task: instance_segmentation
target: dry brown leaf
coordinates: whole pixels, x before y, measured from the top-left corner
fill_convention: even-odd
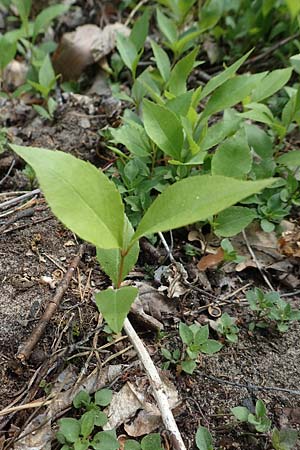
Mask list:
[[[14,445],[13,450],[51,450],[52,431],[51,426],[51,421],[47,414],[40,414],[31,421],[24,429],[21,435],[18,440]]]
[[[108,25],[102,29],[95,25],[91,24],[86,24],[77,28],[74,32],[65,33],[63,36],[59,45],[53,56],[53,64],[55,72],[62,75],[63,80],[77,80],[88,65],[98,61],[105,56],[112,52],[115,47],[116,41],[116,35],[118,32],[129,35],[128,28],[119,23]]]
[[[220,247],[219,246],[216,253],[203,256],[198,263],[197,266],[200,271],[204,271],[209,268],[214,268],[216,267],[223,261],[224,257],[224,250]]]

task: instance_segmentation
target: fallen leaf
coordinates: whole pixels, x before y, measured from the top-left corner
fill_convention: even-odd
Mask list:
[[[214,268],[216,267],[223,261],[224,257],[224,250],[220,247],[219,246],[216,253],[203,256],[198,263],[197,266],[200,271],[204,271],[209,268]]]
[[[95,25],[91,24],[87,24],[80,26],[73,32],[69,32],[64,34],[53,56],[53,66],[56,73],[62,75],[63,80],[77,80],[86,68],[88,66],[98,61],[105,56],[112,52],[115,47],[116,41],[116,35],[118,32],[129,35],[129,29],[122,24],[118,23],[108,25],[102,29]]]

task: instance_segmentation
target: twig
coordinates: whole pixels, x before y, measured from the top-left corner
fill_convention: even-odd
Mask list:
[[[27,193],[20,196],[19,197],[8,200],[0,204],[0,210],[5,209],[6,209],[9,207],[19,203],[24,200],[30,197],[40,194],[40,189],[35,189],[35,190],[28,192]]]
[[[167,252],[167,254],[171,262],[171,263],[175,263],[175,258],[174,258],[170,248],[169,247],[162,233],[160,232],[158,232],[158,234],[161,240],[163,245],[165,248]]]
[[[148,2],[148,0],[141,0],[132,10],[127,18],[125,22],[125,26],[128,26],[131,21],[137,12],[142,6]]]
[[[272,53],[276,50],[292,41],[292,40],[296,39],[300,37],[300,33],[296,33],[276,43],[272,46],[268,48],[265,52],[261,53],[261,54],[251,58],[249,60],[245,61],[244,65],[249,65],[257,62],[258,61],[265,59],[268,55]]]
[[[167,397],[164,391],[163,385],[158,372],[148,352],[128,319],[126,317],[124,324],[124,329],[136,351],[144,367],[153,389],[153,393],[158,405],[162,418],[164,424],[166,428],[170,433],[170,437],[175,450],[186,450],[186,448],[169,405]]]
[[[254,390],[271,391],[275,391],[282,392],[294,395],[300,395],[300,391],[286,388],[276,387],[264,386],[260,385],[256,385],[249,383],[245,384],[234,382],[205,374],[198,370],[197,369],[197,373],[201,376],[221,384],[225,384],[241,388],[244,388],[248,390]]]
[[[272,285],[268,278],[265,274],[256,256],[251,247],[245,232],[245,230],[242,231],[243,237],[244,239],[249,252],[255,263],[257,267],[257,268],[261,274],[261,275],[268,286],[273,292],[275,290]]]
[[[0,185],[2,185],[9,176],[15,164],[15,160],[14,158],[7,172],[4,177],[0,180]]]
[[[63,296],[67,289],[73,276],[75,270],[79,263],[84,252],[84,245],[80,245],[78,254],[72,261],[66,274],[64,278],[56,290],[55,294],[53,298],[49,303],[46,309],[39,322],[25,343],[20,347],[16,356],[19,360],[24,361],[28,359],[33,349],[43,334],[48,323],[57,309]]]

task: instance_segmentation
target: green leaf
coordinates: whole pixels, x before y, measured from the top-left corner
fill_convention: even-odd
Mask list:
[[[111,431],[102,431],[96,434],[93,439],[91,443],[91,446],[96,450],[118,450],[119,448],[119,443],[116,437],[116,434],[114,430],[109,430]]]
[[[277,158],[277,162],[288,167],[288,168],[293,169],[300,166],[300,150],[294,150],[293,151],[289,151],[289,152],[284,154]]]
[[[49,88],[53,86],[56,78],[52,65],[49,55],[46,55],[40,68],[39,73],[39,81],[40,85],[45,87],[49,87]]]
[[[272,157],[274,152],[273,144],[271,139],[267,133],[261,128],[253,124],[245,124],[245,129],[248,142],[249,146],[252,147],[256,154],[263,158],[263,159]]]
[[[227,137],[234,134],[238,130],[240,126],[241,121],[242,121],[240,117],[236,115],[235,111],[229,109],[224,111],[223,121],[221,120],[215,124],[209,127],[206,134],[200,144],[203,151],[207,150],[217,145],[221,142]]]
[[[250,94],[251,92],[264,77],[267,74],[263,73],[251,75],[241,75],[234,78],[228,80],[217,89],[215,91],[209,100],[202,114],[201,118],[202,120],[222,110],[229,108],[234,105],[240,102]]]
[[[15,4],[17,8],[23,25],[27,28],[28,24],[28,19],[31,9],[32,4],[32,0],[13,0],[13,4]]]
[[[141,450],[141,446],[140,446],[139,442],[135,441],[136,440],[128,439],[130,440],[126,440],[124,448],[124,450]]]
[[[295,71],[299,74],[300,74],[300,52],[299,54],[293,55],[293,56],[289,58],[292,66]]]
[[[191,344],[193,341],[193,337],[194,339],[193,333],[189,326],[182,322],[180,322],[179,327],[179,333],[181,338],[184,344],[185,343],[187,345]]]
[[[74,407],[78,409],[79,408],[82,406],[86,407],[86,406],[90,404],[91,400],[90,395],[84,390],[82,390],[74,397],[73,402]]]
[[[212,28],[217,24],[223,14],[224,2],[220,2],[220,0],[207,0],[203,6],[203,7],[199,8],[200,10],[200,19],[199,24],[201,32],[203,32]]]
[[[262,400],[257,400],[255,410],[257,418],[258,417],[265,417],[267,412],[266,407]]]
[[[199,50],[197,46],[195,49],[179,61],[175,65],[171,72],[168,84],[168,88],[171,93],[177,96],[186,92],[186,85],[187,79],[194,66],[196,57]]]
[[[178,35],[177,29],[175,23],[161,12],[159,8],[157,8],[157,23],[159,28],[161,32],[166,38],[169,42],[171,44],[175,43],[177,39]]]
[[[231,409],[232,414],[236,417],[236,419],[242,422],[246,422],[248,421],[248,417],[250,413],[249,409],[245,407],[235,407]]]
[[[211,167],[213,175],[224,175],[236,178],[244,178],[247,173],[251,170],[252,162],[252,158],[249,146],[248,145],[244,130],[241,130],[232,137],[228,138],[224,143],[219,146],[212,159],[212,163]]]
[[[39,115],[45,119],[50,120],[51,120],[51,117],[47,110],[43,107],[39,105],[33,105],[33,108]]]
[[[74,444],[74,450],[87,450],[89,448],[89,444],[90,444],[89,440],[85,439],[82,440],[80,437]],[[71,447],[70,450],[73,450],[73,447]]]
[[[198,449],[201,450],[214,450],[213,447],[213,442],[212,437],[210,433],[206,427],[201,426],[197,429],[196,438],[196,444]]]
[[[53,151],[37,148],[11,145],[12,149],[26,161],[34,170],[40,183],[41,188],[45,195],[46,199],[55,215],[69,228],[83,239],[88,241],[101,248],[123,248],[124,210],[120,195],[115,186],[103,173],[90,164],[77,159],[70,155],[63,152]]]
[[[290,429],[283,429],[279,430],[275,428],[272,433],[272,443],[275,450],[292,450],[296,444],[297,442],[298,437],[298,433],[296,430]]]
[[[201,99],[202,99],[209,95],[228,80],[234,76],[236,72],[246,60],[251,53],[253,51],[251,50],[243,56],[233,64],[226,69],[222,72],[211,79],[205,86],[202,91],[200,100]]]
[[[180,159],[180,156],[183,144],[183,133],[181,124],[178,118],[173,112],[162,106],[156,104],[147,100],[144,100],[143,105],[143,114],[144,124],[146,131],[150,137],[161,150],[166,154],[176,159]]]
[[[103,427],[104,426],[108,423],[108,419],[105,413],[97,409],[95,409],[94,412],[94,424],[99,427]]]
[[[174,98],[167,101],[166,104],[167,109],[173,111],[180,119],[181,115],[182,117],[186,117],[189,111],[192,101],[193,91],[191,90],[189,91],[179,95]]]
[[[200,350],[202,353],[209,354],[213,354],[219,351],[220,351],[223,346],[222,344],[215,340],[209,339],[201,345]]]
[[[68,442],[73,443],[77,440],[80,434],[80,423],[78,420],[71,418],[63,418],[58,421],[59,426],[59,430],[63,435]]]
[[[151,41],[151,45],[155,59],[156,64],[161,75],[164,81],[167,82],[169,78],[170,74],[171,67],[169,58],[167,53],[158,45],[152,39]]]
[[[124,63],[131,71],[135,77],[135,72],[138,55],[138,53],[134,44],[131,40],[124,35],[120,33],[117,33],[117,48]]]
[[[231,206],[249,196],[260,191],[274,182],[272,179],[253,181],[244,181],[220,176],[200,175],[181,180],[166,188],[154,201],[143,217],[132,239],[134,241],[145,235],[177,228],[203,220]]]
[[[182,360],[181,366],[183,371],[189,374],[192,374],[196,368],[197,366],[196,362],[193,360],[184,360],[183,362]]]
[[[198,346],[203,344],[208,340],[209,334],[209,330],[208,325],[203,326],[199,327],[195,334],[194,339],[194,344]]]
[[[159,434],[157,433],[151,433],[143,438],[141,442],[141,446],[142,450],[163,450],[161,446],[161,439]]]
[[[225,237],[229,237],[234,236],[240,232],[250,224],[257,216],[256,210],[245,207],[237,206],[232,206],[223,211],[219,213],[215,221],[214,231],[218,236]]]
[[[148,35],[149,27],[149,22],[151,14],[150,8],[146,8],[144,12],[135,22],[130,34],[130,39],[133,43],[135,46],[137,52],[139,52],[143,47],[146,39]]]
[[[48,7],[42,10],[37,16],[34,21],[33,33],[32,37],[33,41],[35,40],[38,35],[39,34],[47,29],[48,27],[55,18],[65,13],[69,9],[69,5],[61,4],[57,4]]]
[[[92,432],[94,428],[95,411],[93,410],[89,410],[91,411],[88,411],[81,416],[81,435],[85,438],[87,438]]]
[[[120,282],[123,281],[134,266],[138,258],[139,254],[139,243],[135,242],[123,259],[123,262],[121,256],[122,249],[111,249],[97,248],[97,258],[99,263],[101,267],[104,271],[110,278],[114,285],[117,287]],[[127,250],[130,241],[134,233],[133,228],[126,215],[125,217],[124,224],[124,241],[123,246],[124,250]],[[121,277],[119,279],[120,273],[120,269],[121,261],[123,265]]]
[[[286,68],[284,69],[278,69],[271,72],[267,75],[264,78],[260,83],[258,83],[256,88],[252,93],[251,97],[253,102],[260,102],[265,99],[271,96],[285,86],[289,80],[291,76],[292,72],[292,68]]]
[[[105,406],[109,405],[112,399],[112,391],[109,389],[105,388],[100,390],[95,393],[95,403],[100,406]]]
[[[109,326],[115,333],[119,333],[121,331],[124,321],[126,317],[129,312],[131,306],[138,294],[138,290],[135,288],[130,286],[126,286],[116,290],[110,289],[99,292],[95,294],[97,306]]]
[[[114,142],[123,144],[130,152],[139,157],[146,157],[150,155],[151,149],[151,144],[149,139],[144,129],[141,125],[137,123],[132,120],[128,120],[124,125],[117,129],[111,128],[110,131],[113,137]]]
[[[289,9],[291,15],[294,20],[300,11],[300,4],[298,0],[285,0]]]
[[[16,53],[17,48],[17,44],[16,41],[12,42],[9,40],[4,36],[0,36],[0,72],[4,71],[3,70],[13,59]]]

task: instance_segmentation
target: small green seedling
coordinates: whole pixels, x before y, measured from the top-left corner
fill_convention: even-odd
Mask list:
[[[283,429],[279,430],[276,428],[271,429],[271,421],[268,417],[266,407],[262,400],[257,400],[254,415],[247,407],[236,407],[231,409],[231,411],[234,416],[239,422],[243,422],[248,424],[250,428],[254,428],[258,433],[263,433],[267,435],[272,444],[272,448],[276,450],[292,450],[296,446],[298,438],[298,432],[294,430],[290,429]]]
[[[108,421],[106,414],[101,410],[111,402],[112,396],[112,391],[108,389],[103,389],[95,393],[94,399],[85,391],[80,391],[75,397],[73,401],[73,405],[76,409],[85,410],[79,419],[71,418],[63,418],[58,421],[59,427],[56,437],[58,441],[62,444],[61,450],[86,450],[90,448],[97,450],[115,450],[119,449],[119,443],[116,434],[114,430],[102,431],[96,431],[102,428]]]
[[[163,363],[163,369],[169,369],[170,365],[176,365],[180,363],[181,353],[179,349],[176,349],[172,352],[165,348],[162,348],[161,351],[162,355],[166,360],[167,361]]]
[[[262,400],[257,400],[255,408],[255,414],[252,414],[250,410],[246,407],[239,406],[231,409],[232,414],[234,415],[237,420],[241,422],[245,422],[254,427],[257,432],[262,433],[266,433],[270,430],[271,426],[271,421],[268,417],[266,407]]]
[[[213,354],[217,352],[222,348],[222,344],[215,340],[209,338],[209,330],[208,325],[202,326],[195,324],[189,326],[181,322],[179,325],[179,332],[181,339],[183,343],[186,347],[186,353],[184,358],[181,363],[182,370],[191,375],[197,366],[196,362],[198,359],[200,353]]]
[[[237,264],[243,261],[244,261],[245,258],[242,256],[238,255],[236,251],[230,242],[229,239],[226,238],[221,241],[221,246],[224,252],[224,261],[231,261],[237,263]]]
[[[157,433],[151,433],[143,438],[140,443],[138,441],[130,439],[125,442],[124,450],[164,450],[161,443],[161,438],[159,434]]]
[[[70,155],[62,152],[11,145],[12,149],[22,157],[34,170],[47,200],[56,216],[68,227],[82,238],[94,244],[97,248],[97,256],[102,268],[112,280],[114,287],[95,294],[97,305],[111,329],[117,333],[121,331],[125,319],[139,290],[131,286],[122,286],[122,282],[136,263],[139,253],[139,239],[143,236],[181,227],[205,219],[272,184],[273,180],[246,181],[222,176],[203,175],[190,177],[179,181],[168,187],[155,199],[142,218],[135,231],[125,214],[121,197],[115,185],[97,168]],[[205,348],[204,339],[200,351]]]
[[[233,343],[237,343],[238,339],[239,328],[237,327],[235,322],[236,322],[235,318],[232,317],[227,314],[229,313],[224,313],[218,321],[217,330],[217,332],[225,337],[228,342]]]
[[[280,298],[280,296],[276,291],[265,293],[260,288],[255,288],[246,293],[246,297],[251,309],[255,314],[256,317],[255,321],[250,323],[249,329],[254,331],[255,327],[261,328],[265,328],[271,325],[276,324],[278,331],[283,333],[287,331],[292,321],[296,321],[300,320],[300,310],[292,309],[291,305]]]

